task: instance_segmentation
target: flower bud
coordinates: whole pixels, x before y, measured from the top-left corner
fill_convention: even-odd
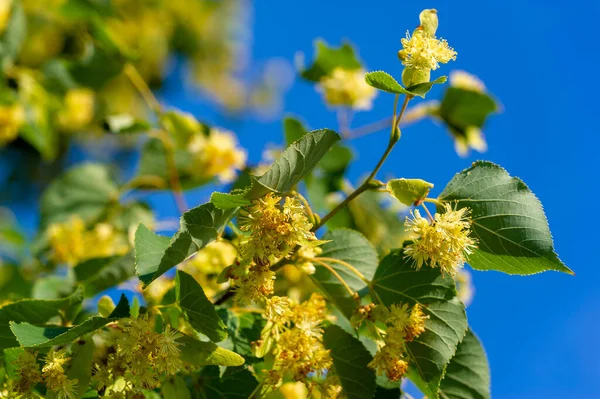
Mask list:
[[[417,84],[422,83],[426,83],[430,81],[430,69],[415,69],[410,67],[406,67],[403,71],[402,76],[402,82],[404,86],[408,88]]]
[[[437,10],[435,9],[426,9],[421,12],[419,16],[420,22],[420,27],[426,35],[434,37],[438,27],[438,23]]]

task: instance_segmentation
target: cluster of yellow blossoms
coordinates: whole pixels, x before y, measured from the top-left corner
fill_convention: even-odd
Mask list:
[[[157,333],[152,324],[147,320],[142,318],[121,321],[121,326],[114,326],[107,332],[105,332],[98,338],[103,341],[105,346],[116,350],[106,352],[95,364],[92,379],[93,383],[98,391],[116,397],[125,397],[125,393],[137,393],[144,389],[153,389],[159,386],[161,376],[168,376],[176,374],[183,366],[180,356],[180,344],[176,341],[182,336],[178,331],[168,328],[162,333]]]
[[[365,71],[361,69],[348,70],[337,66],[330,74],[325,76],[320,80],[318,88],[322,93],[327,104],[331,106],[346,106],[358,110],[367,110],[371,109],[373,100],[377,94],[377,90],[366,83],[365,78]]]
[[[470,235],[471,222],[468,216],[469,212],[468,208],[453,210],[450,204],[444,204],[445,213],[436,213],[432,222],[421,216],[418,210],[412,211],[412,218],[406,218],[406,229],[412,242],[404,248],[405,256],[413,260],[418,270],[425,264],[433,268],[438,266],[443,273],[447,273],[453,276],[463,267],[466,260],[476,247],[476,241]]]
[[[60,399],[74,399],[78,396],[77,387],[78,380],[68,378],[65,372],[65,364],[70,361],[66,349],[52,350],[47,354],[43,368],[40,372],[37,362],[37,354],[24,350],[14,362],[16,369],[16,377],[11,383],[11,392],[15,393],[17,398],[31,399],[40,397],[32,391],[38,383],[44,383],[48,391],[53,393],[55,398]]]
[[[311,230],[312,226],[305,212],[304,207],[297,198],[287,197],[281,205],[282,198],[271,193],[267,193],[264,197],[254,200],[252,204],[240,212],[239,218],[240,230],[251,233],[242,239],[239,249],[239,258],[230,274],[235,281],[236,295],[236,300],[240,302],[254,302],[273,293],[275,274],[270,268],[273,262],[289,255],[296,246],[307,247],[313,247],[321,243]]]
[[[233,133],[223,130],[213,128],[208,136],[203,133],[197,133],[193,135],[188,144],[187,150],[193,155],[192,167],[196,173],[208,178],[217,177],[223,183],[231,182],[236,177],[236,171],[244,168],[247,155],[245,151],[237,147],[236,139]]]
[[[261,340],[254,343],[254,353],[259,357],[272,355],[274,366],[267,373],[265,385],[268,390],[273,389],[281,385],[285,377],[303,383],[311,391],[316,391],[328,398],[335,397],[342,391],[336,378],[326,372],[332,368],[332,361],[329,350],[325,349],[322,342],[323,331],[321,326],[327,315],[326,300],[314,292],[309,299],[296,305],[290,298],[274,296],[266,300],[264,316],[267,322],[261,333]],[[327,377],[320,382],[315,378],[322,377],[327,373]]]
[[[402,62],[405,66],[419,70],[438,70],[440,62],[444,64],[456,59],[457,52],[448,45],[446,40],[441,40],[429,35],[423,30],[416,30],[412,36],[407,32],[406,38],[401,39],[403,48],[398,55]]]
[[[62,263],[73,266],[84,260],[100,257],[106,257],[116,255],[121,255],[127,252],[129,248],[125,235],[118,232],[112,225],[105,223],[98,223],[92,230],[86,231],[85,222],[80,218],[75,216],[65,222],[52,224],[48,229],[48,237],[51,250],[51,256],[54,262],[58,263]]]
[[[420,304],[415,304],[411,309],[408,304],[393,304],[388,308],[382,305],[376,305],[372,304],[361,307],[353,318],[353,325],[358,326],[365,321],[373,332],[379,349],[368,366],[376,371],[379,376],[385,374],[390,381],[398,381],[404,376],[408,369],[408,363],[405,359],[406,343],[412,341],[425,331],[425,321],[430,317],[424,314]]]

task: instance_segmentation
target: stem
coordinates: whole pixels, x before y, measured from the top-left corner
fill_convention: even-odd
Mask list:
[[[396,117],[396,110],[399,96],[397,94],[394,103],[393,127],[386,150],[369,176],[358,188],[326,215],[313,227],[312,231],[316,231],[321,227],[339,211],[360,194],[372,188],[372,181],[395,146],[399,139],[399,135],[396,135],[397,126],[402,118],[405,111],[406,111],[407,105],[411,98],[410,96],[406,96],[397,119]]]
[[[344,287],[345,287],[352,297],[355,297],[357,294],[352,290],[341,276],[333,268],[326,263],[321,261],[316,258],[312,260],[324,267],[336,277]]]
[[[136,88],[150,109],[156,113],[160,113],[162,108],[159,102],[138,71],[135,66],[130,63],[125,65],[124,70],[125,73]]]
[[[188,209],[187,203],[186,203],[177,168],[175,157],[175,150],[169,136],[165,137],[163,135],[162,141],[165,148],[165,157],[167,165],[170,185],[173,192],[174,201],[180,214],[185,213]]]
[[[370,284],[370,281],[358,270],[354,267],[348,263],[339,259],[326,257],[317,257],[318,260],[341,264],[343,266],[344,266],[356,275],[365,283],[368,285]]]
[[[427,207],[424,203],[421,204],[422,206],[425,210],[431,222],[434,223],[435,221],[435,220],[431,214]]]
[[[436,198],[425,198],[424,197],[423,202],[427,202],[436,204],[437,205],[441,205],[442,203],[443,202]]]

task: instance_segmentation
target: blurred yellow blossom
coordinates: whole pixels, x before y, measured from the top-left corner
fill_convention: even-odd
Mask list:
[[[237,256],[237,252],[234,246],[226,241],[214,241],[196,253],[196,255],[182,265],[181,269],[194,277],[201,285],[206,295],[210,298],[227,288],[230,283],[218,283],[217,278],[222,271],[227,267],[233,264]]]
[[[450,73],[449,80],[452,87],[460,88],[466,90],[473,91],[481,93],[485,92],[485,86],[483,82],[477,77],[465,71],[461,70],[455,70]]]
[[[4,0],[0,1],[0,34],[3,33],[6,28],[7,25],[11,15],[11,11],[13,3],[13,0]]]
[[[22,106],[17,104],[6,106],[0,106],[0,146],[14,140],[17,136],[20,128],[25,121],[25,112]]]
[[[208,137],[201,133],[196,134],[189,140],[188,149],[194,156],[192,168],[199,174],[208,178],[218,177],[221,182],[230,182],[236,177],[236,171],[244,168],[247,156],[245,151],[237,146],[237,142],[233,133],[223,130],[213,128]]]
[[[371,109],[373,100],[377,94],[377,90],[366,83],[365,78],[365,71],[361,69],[349,70],[339,67],[337,67],[329,74],[323,77],[319,83],[318,89],[322,92],[327,104],[331,106],[346,106],[358,110],[367,110]]]
[[[68,131],[74,131],[88,126],[92,121],[94,116],[95,98],[94,90],[83,88],[82,88],[68,90],[64,98],[64,107],[58,114],[58,122],[61,127]]]

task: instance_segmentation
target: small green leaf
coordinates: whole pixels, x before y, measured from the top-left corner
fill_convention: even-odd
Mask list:
[[[434,84],[438,84],[445,83],[447,79],[443,76],[438,78],[433,81],[414,85],[406,89],[390,75],[383,71],[376,71],[367,73],[365,78],[367,83],[368,84],[373,87],[386,92],[394,94],[402,94],[414,96],[418,96],[424,98],[425,96],[431,89]]]
[[[106,166],[99,164],[88,163],[70,169],[52,182],[44,192],[41,199],[41,223],[43,227],[53,223],[64,221],[73,215],[77,215],[88,223],[94,221],[102,215],[110,204],[118,199],[119,193],[118,188],[111,178]]]
[[[284,129],[284,135],[286,140],[286,144],[289,146],[301,138],[308,133],[308,130],[304,124],[298,119],[294,117],[290,116],[286,116],[283,121]]]
[[[457,129],[464,130],[471,126],[482,128],[487,117],[492,113],[498,110],[498,106],[495,100],[487,94],[471,90],[467,90],[455,87],[449,87],[446,91],[440,105],[438,115],[450,126]]]
[[[392,179],[387,184],[387,189],[390,193],[393,196],[405,205],[409,206],[418,205],[426,198],[434,184],[432,184],[420,179],[407,179],[402,178],[398,179]]]
[[[417,338],[406,345],[409,364],[409,377],[430,399],[438,399],[437,392],[447,364],[454,355],[458,344],[463,338],[467,329],[467,320],[464,306],[457,297],[453,279],[449,276],[442,276],[439,268],[424,268],[417,270],[405,259],[401,250],[394,250],[382,260],[373,279],[373,284],[376,296],[384,305],[388,306],[392,304],[403,303],[413,306],[418,303],[423,306],[423,312],[429,316],[425,324],[426,330]]]
[[[441,76],[434,80],[429,82],[420,83],[415,85],[410,86],[407,90],[414,95],[425,98],[425,96],[431,89],[435,84],[444,84],[447,80],[447,76]]]
[[[286,193],[293,187],[308,173],[314,168],[336,142],[342,138],[335,132],[328,129],[322,129],[310,132],[291,145],[279,156],[275,162],[266,173],[259,177],[254,177],[254,183],[247,195],[248,200],[261,197],[270,191],[278,193]]]
[[[239,366],[244,364],[244,358],[235,352],[222,348],[211,342],[206,342],[200,341],[188,336],[185,336],[177,341],[182,344],[181,359],[183,361],[198,367],[214,365],[219,366]]]
[[[490,372],[486,354],[477,336],[469,329],[466,335],[458,346],[456,353],[448,365],[446,371],[445,376],[440,385],[440,396],[445,399],[491,399],[490,386]]]
[[[373,277],[379,262],[377,253],[371,244],[363,235],[356,231],[348,229],[336,229],[327,232],[322,239],[330,241],[322,246],[323,251],[313,263],[316,269],[311,278],[335,304],[347,318],[351,317],[357,306],[357,301],[351,297],[348,291],[334,275],[319,262],[324,263],[337,272],[340,277],[356,292],[363,290],[367,287],[366,283],[358,276],[357,272],[362,274],[366,280],[370,281]]]
[[[217,208],[225,210],[228,209],[233,209],[244,206],[248,205],[252,202],[244,197],[246,197],[246,191],[241,191],[241,193],[234,194],[232,193],[230,194],[217,192],[213,192],[210,198],[210,202],[214,204]]]
[[[129,114],[118,114],[116,115],[110,115],[106,117],[106,127],[109,132],[116,134],[129,134],[145,132],[151,129],[152,127],[150,123],[144,120],[138,119],[133,116]]]
[[[451,180],[440,195],[439,200],[450,203],[456,209],[467,207],[471,210],[472,234],[478,241],[478,249],[468,258],[468,263],[474,268],[480,270],[495,270],[511,274],[527,275],[548,270],[554,270],[574,274],[560,260],[554,250],[553,243],[547,220],[540,202],[527,186],[520,179],[510,176],[503,168],[490,162],[478,161],[469,168],[458,174]]]
[[[106,318],[98,316],[91,317],[82,323],[74,327],[38,326],[26,322],[18,323],[11,320],[10,329],[22,347],[46,347],[58,345],[65,345],[73,341],[78,338],[95,331],[103,327],[107,324],[113,321],[130,316],[128,299],[123,295],[113,312]]]
[[[217,313],[213,304],[209,301],[200,285],[191,275],[179,270],[176,276],[176,292],[177,302],[191,326],[196,330],[207,336],[211,341],[218,342],[227,338],[227,328]]]
[[[334,69],[339,67],[348,70],[353,70],[361,68],[361,64],[351,44],[345,43],[339,48],[330,47],[323,39],[317,39],[315,43],[316,51],[314,62],[309,68],[301,71],[301,76],[305,79],[316,82],[320,81],[323,77],[330,74]]]
[[[375,71],[366,73],[365,79],[368,84],[373,87],[386,92],[394,94],[404,94],[409,95],[413,94],[407,90],[390,75],[383,71]]]
[[[78,288],[74,293],[67,297],[61,299],[51,300],[28,299],[8,304],[0,308],[0,349],[14,347],[20,345],[10,330],[9,322],[14,322],[19,323],[23,322],[35,324],[42,324],[48,322],[51,318],[63,315],[66,320],[72,320],[74,314],[78,311],[83,300],[83,290]]]
[[[374,371],[368,367],[369,362],[373,359],[371,355],[359,340],[346,332],[337,325],[331,325],[324,330],[323,341],[325,347],[331,351],[331,355],[336,373],[339,377],[345,396],[350,399],[355,399],[372,398],[375,392],[376,386],[376,377]]]

